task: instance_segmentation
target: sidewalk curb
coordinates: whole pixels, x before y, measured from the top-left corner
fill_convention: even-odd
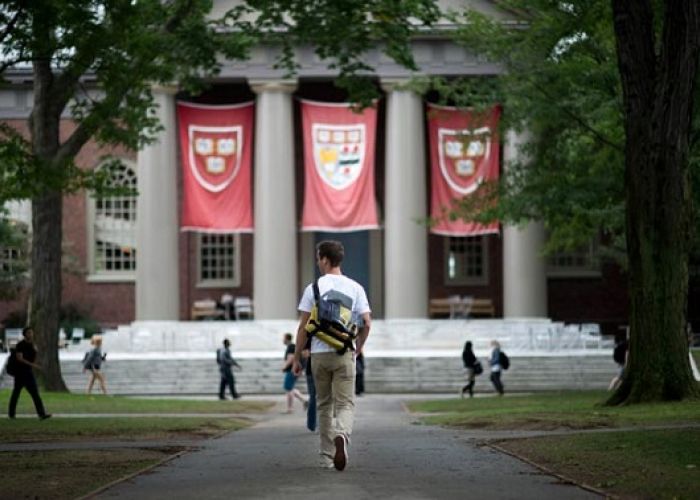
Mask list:
[[[494,443],[486,441],[481,444],[487,446],[501,453],[506,454],[515,458],[534,467],[548,475],[553,476],[565,482],[597,494],[606,499],[617,500],[619,497],[592,486],[585,483],[579,482],[561,474],[553,471],[544,466],[533,461],[516,453],[506,449]]]
[[[95,489],[84,495],[76,498],[76,500],[85,500],[90,499],[111,488],[116,485],[129,480],[135,477],[150,471],[182,456],[192,451],[195,448],[187,448],[189,449],[182,450],[159,461],[151,465],[127,475],[112,481]]]

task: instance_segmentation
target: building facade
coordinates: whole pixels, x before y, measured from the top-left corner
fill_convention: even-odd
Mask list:
[[[257,319],[294,319],[301,289],[315,277],[315,243],[325,238],[340,239],[346,245],[348,257],[343,270],[366,287],[376,317],[388,318],[427,318],[431,299],[460,295],[491,300],[497,317],[547,317],[564,322],[600,322],[608,334],[627,321],[628,307],[624,273],[616,265],[598,260],[595,245],[577,252],[544,258],[541,253],[547,233],[536,221],[525,227],[503,226],[497,235],[451,237],[432,235],[424,221],[429,215],[430,172],[426,127],[426,99],[403,86],[412,75],[378,51],[367,55],[376,72],[375,84],[379,91],[375,173],[380,229],[345,233],[300,232],[304,172],[299,99],[343,103],[347,96],[333,85],[333,74],[309,47],[297,51],[301,68],[295,80],[284,79],[281,71],[272,69],[278,52],[272,47],[257,47],[246,62],[227,62],[219,76],[201,96],[188,96],[174,88],[153,88],[163,129],[155,142],[137,153],[120,150],[101,151],[93,142],[83,149],[76,162],[84,169],[102,168],[105,153],[124,159],[123,168],[114,173],[114,184],[138,188],[138,195],[96,199],[87,192],[64,197],[64,304],[74,304],[107,328],[137,320],[189,320],[193,303],[204,298],[219,301],[224,294],[252,298]],[[178,100],[208,104],[235,104],[255,100],[255,125],[253,173],[254,227],[253,234],[202,234],[180,231],[182,171],[175,107]],[[413,40],[414,55],[423,74],[443,76],[497,76],[501,70],[444,38],[426,37]],[[0,91],[0,119],[22,130],[31,109],[31,88],[22,74],[10,75],[11,84]],[[508,132],[501,142],[501,169],[517,158],[519,136]],[[22,300],[0,303],[0,319],[25,306]],[[26,205],[14,205],[12,217],[27,220]],[[74,126],[67,116],[62,125],[67,130]]]

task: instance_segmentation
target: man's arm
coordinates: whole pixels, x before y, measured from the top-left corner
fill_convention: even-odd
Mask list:
[[[356,348],[356,354],[362,353],[363,348],[366,341],[369,335],[371,323],[371,318],[370,313],[362,313],[363,323],[363,327],[359,331],[357,339]]]
[[[33,363],[25,359],[24,358],[22,353],[18,351],[16,353],[16,357],[17,361],[24,364],[34,368],[37,369],[41,369],[40,365],[36,363]]]
[[[302,373],[301,354],[307,342],[308,336],[305,328],[310,317],[310,312],[301,312],[301,314],[297,331],[293,367],[293,373],[298,376]]]

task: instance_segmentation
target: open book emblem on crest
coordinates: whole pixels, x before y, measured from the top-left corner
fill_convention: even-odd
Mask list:
[[[332,188],[340,190],[347,187],[357,180],[362,170],[365,156],[366,142],[365,124],[343,125],[312,124],[312,134],[314,161],[317,171],[322,180]]]
[[[240,167],[243,138],[242,126],[213,127],[207,126],[191,125],[188,127],[190,167],[195,178],[202,187],[212,192],[219,192],[225,189],[233,181]]]
[[[452,189],[463,195],[469,194],[477,189],[484,179],[486,174],[483,170],[483,166],[488,163],[491,151],[491,131],[489,127],[484,127],[472,130],[466,129],[458,130],[442,128],[438,128],[438,145],[440,169],[445,179]]]

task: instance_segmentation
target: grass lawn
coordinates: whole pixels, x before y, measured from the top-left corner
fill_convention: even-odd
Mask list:
[[[623,498],[652,498],[695,499],[700,498],[700,429],[615,432],[581,434],[512,440],[497,443],[502,447],[572,479],[598,488]]]
[[[244,400],[228,401],[210,401],[170,399],[137,398],[118,396],[91,395],[50,392],[43,391],[41,396],[47,411],[51,413],[167,413],[258,413],[263,412],[272,407],[274,403],[265,401],[248,401]],[[31,399],[27,392],[23,391],[20,396],[17,414],[36,414]],[[10,396],[11,389],[0,390],[0,411],[6,412]]]
[[[23,442],[130,441],[188,439],[200,439],[249,426],[252,421],[234,415],[259,413],[268,410],[274,403],[258,401],[210,401],[92,396],[43,392],[42,398],[48,411],[54,413],[75,414],[75,417],[62,417],[41,421],[36,418],[0,419],[0,444]],[[79,449],[47,451],[0,452],[0,470],[13,470],[12,474],[4,476],[0,498],[76,498],[92,491],[101,486],[157,463],[182,450],[166,443],[162,449],[143,448],[133,449],[83,450]],[[27,414],[34,417],[34,410],[29,394],[22,393],[17,415]],[[0,391],[0,410],[6,412],[10,391]],[[112,414],[128,415],[84,417],[77,414]],[[136,413],[146,413],[150,416],[127,416]]]
[[[575,429],[645,425],[668,423],[678,424],[687,423],[700,423],[700,401],[689,401],[635,405],[627,407],[607,407],[601,406],[610,393],[602,391],[589,391],[581,392],[567,391],[565,392],[541,393],[529,395],[507,395],[502,398],[493,397],[466,399],[454,399],[410,402],[406,404],[412,412],[435,414],[422,417],[424,423],[468,428],[497,429],[537,429],[548,430],[564,428]]]
[[[115,480],[143,469],[164,459],[181,450],[173,448],[160,449],[67,450],[34,452],[8,452],[0,453],[0,470],[13,472],[3,475],[1,498],[37,498],[70,499],[82,496]]]
[[[700,429],[684,429],[613,431],[559,435],[522,439],[511,439],[495,442],[499,446],[578,482],[588,484],[623,498],[700,498]],[[609,393],[601,391],[575,392],[563,392],[467,399],[455,399],[407,403],[411,411],[428,413],[420,419],[426,423],[474,429],[516,429],[537,430],[609,428],[664,424],[683,425],[700,423],[700,400],[609,408],[602,405]]]
[[[0,443],[45,441],[114,440],[127,441],[181,438],[185,439],[210,437],[226,430],[238,430],[251,424],[247,421],[230,417],[225,418],[217,417],[105,417],[103,418],[55,418],[43,421],[34,418],[0,419]]]

